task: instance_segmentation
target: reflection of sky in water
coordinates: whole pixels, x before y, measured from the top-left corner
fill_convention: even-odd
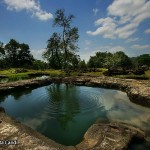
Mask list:
[[[81,139],[83,135],[90,125],[94,123],[97,119],[101,121],[111,120],[125,122],[141,128],[142,129],[150,132],[150,109],[135,104],[130,102],[128,97],[126,93],[120,91],[107,89],[87,87],[81,86],[67,86],[63,84],[57,85],[52,83],[52,85],[39,88],[33,90],[29,89],[25,91],[19,91],[8,96],[4,97],[0,96],[0,106],[4,107],[6,111],[9,115],[14,117],[25,124],[51,138],[63,144],[69,145],[72,144],[77,144]]]
[[[109,96],[103,102],[107,111],[107,115],[108,119],[113,120],[120,121],[131,124],[138,127],[142,128],[144,130],[149,130],[150,132],[150,109],[148,108],[142,107],[133,103],[132,103],[128,100],[127,94],[119,91],[115,91],[115,93],[111,99]],[[112,101],[110,100],[113,99]]]

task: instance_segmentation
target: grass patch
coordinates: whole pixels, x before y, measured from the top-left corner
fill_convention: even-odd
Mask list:
[[[134,79],[141,80],[145,80],[150,79],[144,74],[142,75],[117,75],[112,77],[114,77],[126,79]]]
[[[149,78],[150,78],[150,70],[146,70],[148,71],[145,71],[145,75]]]
[[[12,74],[8,75],[8,80],[11,81],[15,81],[20,80],[29,79],[29,77],[27,73],[20,73],[16,74]]]
[[[5,75],[14,74],[16,70],[15,68],[11,68],[11,69],[4,70],[0,70],[0,74],[3,75]]]
[[[102,76],[103,74],[103,72],[88,72],[86,73],[82,73],[82,75],[87,76]]]
[[[49,70],[27,70],[27,68],[25,72],[17,73],[16,74],[16,70],[18,70],[18,68],[10,68],[12,69],[2,70],[0,71],[0,75],[4,75],[8,77],[7,83],[8,82],[20,80],[29,79],[34,77],[29,76],[31,75],[29,74],[35,74],[35,76],[34,76],[35,78],[39,76],[40,73],[42,77],[42,73],[44,76],[44,74],[49,76],[52,77],[63,77],[65,76],[65,72],[61,70],[47,69]]]
[[[98,71],[103,72],[107,71],[109,69],[103,68],[97,68]]]

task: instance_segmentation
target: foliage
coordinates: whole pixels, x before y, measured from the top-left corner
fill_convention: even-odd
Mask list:
[[[132,64],[134,68],[140,68],[145,66],[148,70],[148,67],[150,67],[150,54],[145,54],[135,57],[133,57],[131,58]]]
[[[33,60],[34,60],[32,55],[30,53],[29,46],[27,44],[21,43],[21,44],[15,40],[13,39],[11,39],[4,47],[3,43],[0,42],[0,61],[1,63],[0,68],[13,67],[24,67],[24,65],[28,66],[32,65]]]
[[[105,68],[116,67],[126,67],[131,66],[131,61],[130,59],[124,52],[120,51],[115,53],[105,52],[97,52],[95,56],[90,57],[89,61],[88,62],[88,67],[93,68],[97,68],[101,67]]]
[[[88,69],[87,68],[87,64],[86,66],[85,60],[81,60],[83,61],[80,61],[79,65],[79,69],[82,70]]]
[[[41,70],[48,69],[48,64],[47,63],[40,60],[34,60],[32,65],[32,69]]]
[[[54,23],[53,23],[55,27],[59,27],[62,29],[60,33],[58,33],[54,32],[48,41],[47,48],[43,55],[44,58],[48,61],[51,68],[58,69],[62,68],[67,69],[73,68],[77,67],[77,66],[79,62],[79,56],[75,54],[78,48],[77,44],[79,36],[78,33],[78,28],[74,27],[71,27],[71,24],[73,20],[74,16],[72,15],[66,16],[64,10],[61,9],[56,11],[54,19]]]
[[[48,41],[47,47],[47,51],[44,52],[43,57],[47,59],[51,68],[53,68],[57,69],[61,68],[61,64],[60,60],[61,56],[61,51],[60,47],[61,43],[61,38],[59,34],[55,33],[54,32]]]
[[[145,71],[145,75],[149,78],[150,78],[150,70],[146,70],[148,71]]]
[[[142,80],[146,80],[150,78],[148,77],[144,74],[142,75],[119,75],[113,76],[119,78],[132,79]]]
[[[144,55],[139,55],[141,56],[137,57],[138,66],[144,66],[145,65],[150,67],[150,54],[142,54]]]

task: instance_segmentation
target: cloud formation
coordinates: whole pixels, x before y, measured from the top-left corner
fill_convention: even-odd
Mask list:
[[[124,0],[126,1],[120,0],[114,0],[112,4],[108,6],[107,11],[107,17],[105,18],[101,18],[95,21],[95,26],[99,25],[99,27],[94,31],[87,31],[87,34],[95,36],[96,35],[101,35],[105,38],[109,38],[113,39],[118,38],[126,39],[132,36],[137,30],[137,28],[140,24],[142,22],[146,19],[150,18],[150,12],[149,14],[150,6],[150,1],[144,0]]]
[[[150,34],[150,29],[147,29],[147,31],[146,29],[144,33],[149,34]]]
[[[31,50],[31,52],[35,59],[36,58],[38,60],[43,60],[42,55],[46,49],[40,49],[38,50]]]
[[[41,9],[39,1],[35,0],[3,0],[6,5],[7,5],[7,9],[13,11],[13,10],[18,11],[27,10],[25,11],[30,12],[31,16],[36,17],[40,20],[45,21],[53,18],[53,15],[52,14],[45,11]]]
[[[132,45],[131,48],[133,49],[142,50],[146,49],[150,49],[150,45],[144,45],[134,44],[136,45]]]
[[[128,42],[126,43],[138,41],[140,39],[138,38],[130,38],[129,39],[128,38],[126,42]]]

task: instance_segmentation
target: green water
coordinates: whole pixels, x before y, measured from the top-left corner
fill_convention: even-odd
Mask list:
[[[83,136],[86,131],[96,120],[102,121],[119,121],[131,124],[135,126],[140,128],[145,131],[147,136],[150,136],[150,109],[135,104],[130,102],[128,97],[126,93],[116,90],[105,89],[101,88],[97,88],[81,86],[77,86],[62,84],[50,84],[52,85],[42,87],[35,89],[27,89],[23,91],[19,91],[15,92],[10,95],[6,96],[0,96],[0,106],[4,107],[7,114],[15,118],[30,127],[38,131],[48,137],[62,144],[67,145],[74,145],[80,142]],[[137,145],[131,147],[134,149]],[[143,146],[147,147],[147,143]]]

